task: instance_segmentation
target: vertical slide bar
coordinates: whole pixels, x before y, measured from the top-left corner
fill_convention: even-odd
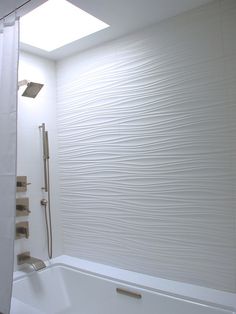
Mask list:
[[[43,124],[39,127],[42,128],[42,132],[43,146],[43,155],[44,171],[44,188],[45,192],[48,192],[48,186],[47,169],[47,162],[48,150],[48,146],[46,138],[45,123],[41,123]]]

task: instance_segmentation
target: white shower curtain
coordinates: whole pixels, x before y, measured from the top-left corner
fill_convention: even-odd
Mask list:
[[[16,186],[16,128],[17,106],[17,84],[18,62],[18,55],[19,51],[18,44],[18,28],[19,24],[15,17],[9,17],[4,21],[0,21],[0,313],[7,314],[10,310],[11,293],[12,287],[14,241],[15,223],[15,208]]]

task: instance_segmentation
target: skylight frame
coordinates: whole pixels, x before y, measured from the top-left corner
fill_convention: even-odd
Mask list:
[[[109,25],[74,5],[66,0],[49,0],[44,3],[21,18],[20,23],[20,42],[40,49],[49,52],[53,51],[87,36],[109,27]]]

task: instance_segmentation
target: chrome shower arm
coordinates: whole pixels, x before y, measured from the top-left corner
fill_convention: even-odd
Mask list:
[[[18,82],[18,89],[22,86],[24,86],[28,84],[30,82],[27,80],[22,80]]]

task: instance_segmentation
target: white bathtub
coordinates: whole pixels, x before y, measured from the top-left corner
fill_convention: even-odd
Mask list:
[[[54,259],[46,269],[38,272],[31,272],[27,274],[20,272],[15,273],[14,280],[11,314],[52,314],[56,313],[60,314],[64,313],[71,314],[230,314],[235,313],[236,303],[235,294],[232,294],[211,289],[166,280],[119,269],[66,256],[62,256]]]

